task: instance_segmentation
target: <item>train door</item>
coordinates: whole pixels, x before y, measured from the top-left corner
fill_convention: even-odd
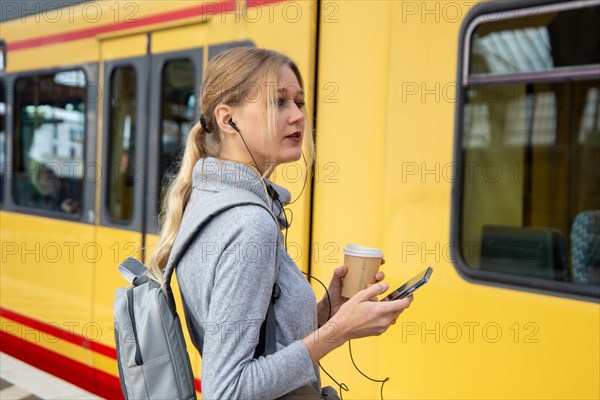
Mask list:
[[[102,327],[101,343],[112,350],[108,352],[94,352],[94,365],[96,369],[94,378],[95,392],[108,391],[104,397],[117,398],[121,396],[115,373],[117,369],[115,352],[112,304],[114,300],[114,290],[127,284],[118,272],[117,265],[128,256],[141,257],[144,203],[143,199],[145,155],[145,146],[148,128],[146,102],[148,98],[149,57],[147,53],[147,35],[143,33],[105,40],[99,43],[100,79],[101,83],[100,92],[98,127],[99,137],[97,149],[99,178],[97,184],[98,195],[96,200],[97,214],[97,243],[103,251],[94,276],[93,320]]]
[[[164,35],[163,30],[158,33],[145,33],[101,41],[100,51],[103,100],[99,129],[102,133],[98,148],[102,174],[99,184],[98,212],[99,218],[97,241],[106,254],[98,265],[95,277],[94,318],[108,334],[101,336],[105,345],[114,347],[112,309],[114,289],[128,284],[117,271],[117,264],[130,255],[147,261],[156,240],[158,212],[161,200],[161,184],[172,172],[189,131],[196,119],[196,98],[201,79],[203,51],[199,48],[159,52],[153,42],[156,36]],[[94,361],[97,370],[96,379],[97,388],[109,386],[114,389],[119,389],[114,376],[117,370],[114,352],[107,354],[96,352]]]
[[[171,50],[172,45],[166,48],[161,46],[162,43],[173,43],[168,38],[182,28],[153,33],[152,42],[150,102],[150,128],[146,190],[146,225],[144,243],[144,257],[148,261],[155,248],[158,230],[158,217],[165,197],[167,184],[178,168],[189,131],[199,118],[197,100],[200,86],[204,51],[197,43],[191,44],[192,48],[184,50]],[[186,328],[183,332],[187,339],[190,357],[195,375],[199,378],[200,358],[197,351],[193,350]],[[177,299],[179,299],[179,288],[175,278],[172,286]],[[184,318],[181,302],[178,302],[179,315]],[[196,389],[200,392],[200,381],[196,378]]]

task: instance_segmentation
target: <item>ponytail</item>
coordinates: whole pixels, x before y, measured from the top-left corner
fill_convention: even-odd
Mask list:
[[[190,131],[186,143],[184,152],[179,171],[169,186],[159,219],[161,228],[158,242],[154,251],[149,261],[149,271],[152,277],[161,282],[163,281],[162,276],[162,272],[166,266],[170,254],[179,230],[185,208],[191,195],[192,187],[192,177],[194,166],[200,158],[207,156],[207,151],[205,138],[206,133],[199,122]]]

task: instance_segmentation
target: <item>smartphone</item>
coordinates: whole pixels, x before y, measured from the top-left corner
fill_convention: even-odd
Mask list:
[[[431,275],[432,275],[433,269],[432,267],[429,267],[420,273],[391,293],[386,297],[389,300],[398,300],[403,298],[411,294],[418,288],[428,282]]]

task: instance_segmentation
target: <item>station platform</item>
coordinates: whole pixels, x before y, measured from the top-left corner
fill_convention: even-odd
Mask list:
[[[78,387],[34,367],[4,353],[0,353],[0,400],[31,400],[42,399],[46,400],[55,399],[79,399],[100,400],[101,398]]]

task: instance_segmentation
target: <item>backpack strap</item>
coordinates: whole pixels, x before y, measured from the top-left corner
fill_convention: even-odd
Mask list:
[[[274,354],[277,350],[276,345],[276,321],[274,305],[280,295],[280,289],[276,282],[274,284],[270,302],[266,317],[261,326],[259,341],[254,353],[254,359],[264,355]],[[277,270],[279,267],[279,257],[277,257]],[[279,253],[278,249],[276,253]]]
[[[170,288],[172,276],[177,264],[196,235],[208,221],[222,212],[231,208],[247,205],[253,205],[261,207],[268,211],[275,222],[279,225],[275,216],[262,199],[253,193],[242,189],[232,189],[217,193],[201,203],[197,204],[188,214],[184,214],[184,218],[181,223],[178,234],[170,254],[163,274],[166,286]],[[275,268],[275,278],[279,273],[279,262]],[[279,243],[279,234],[276,239]]]
[[[208,221],[220,213],[234,207],[246,205],[255,205],[266,209],[278,225],[277,219],[262,199],[256,195],[246,190],[240,189],[230,189],[216,194],[196,205],[189,213],[184,215],[184,219],[181,224],[178,234],[172,248],[167,264],[163,273],[165,284],[170,290],[170,284],[172,276],[177,264],[196,235]],[[279,264],[276,267],[276,277],[278,274]]]
[[[232,189],[214,194],[185,214],[168,260],[167,264],[163,273],[165,289],[167,300],[174,313],[175,311],[175,301],[170,285],[172,276],[179,261],[196,235],[208,221],[220,213],[234,207],[246,205],[254,205],[259,206],[267,210],[274,220],[277,227],[277,239],[274,283],[269,307],[266,318],[261,327],[259,343],[255,351],[255,358],[264,354],[273,354],[276,350],[276,322],[274,304],[280,295],[280,289],[276,282],[278,277],[280,265],[279,234],[279,223],[276,217],[262,199],[249,191],[241,189]]]

